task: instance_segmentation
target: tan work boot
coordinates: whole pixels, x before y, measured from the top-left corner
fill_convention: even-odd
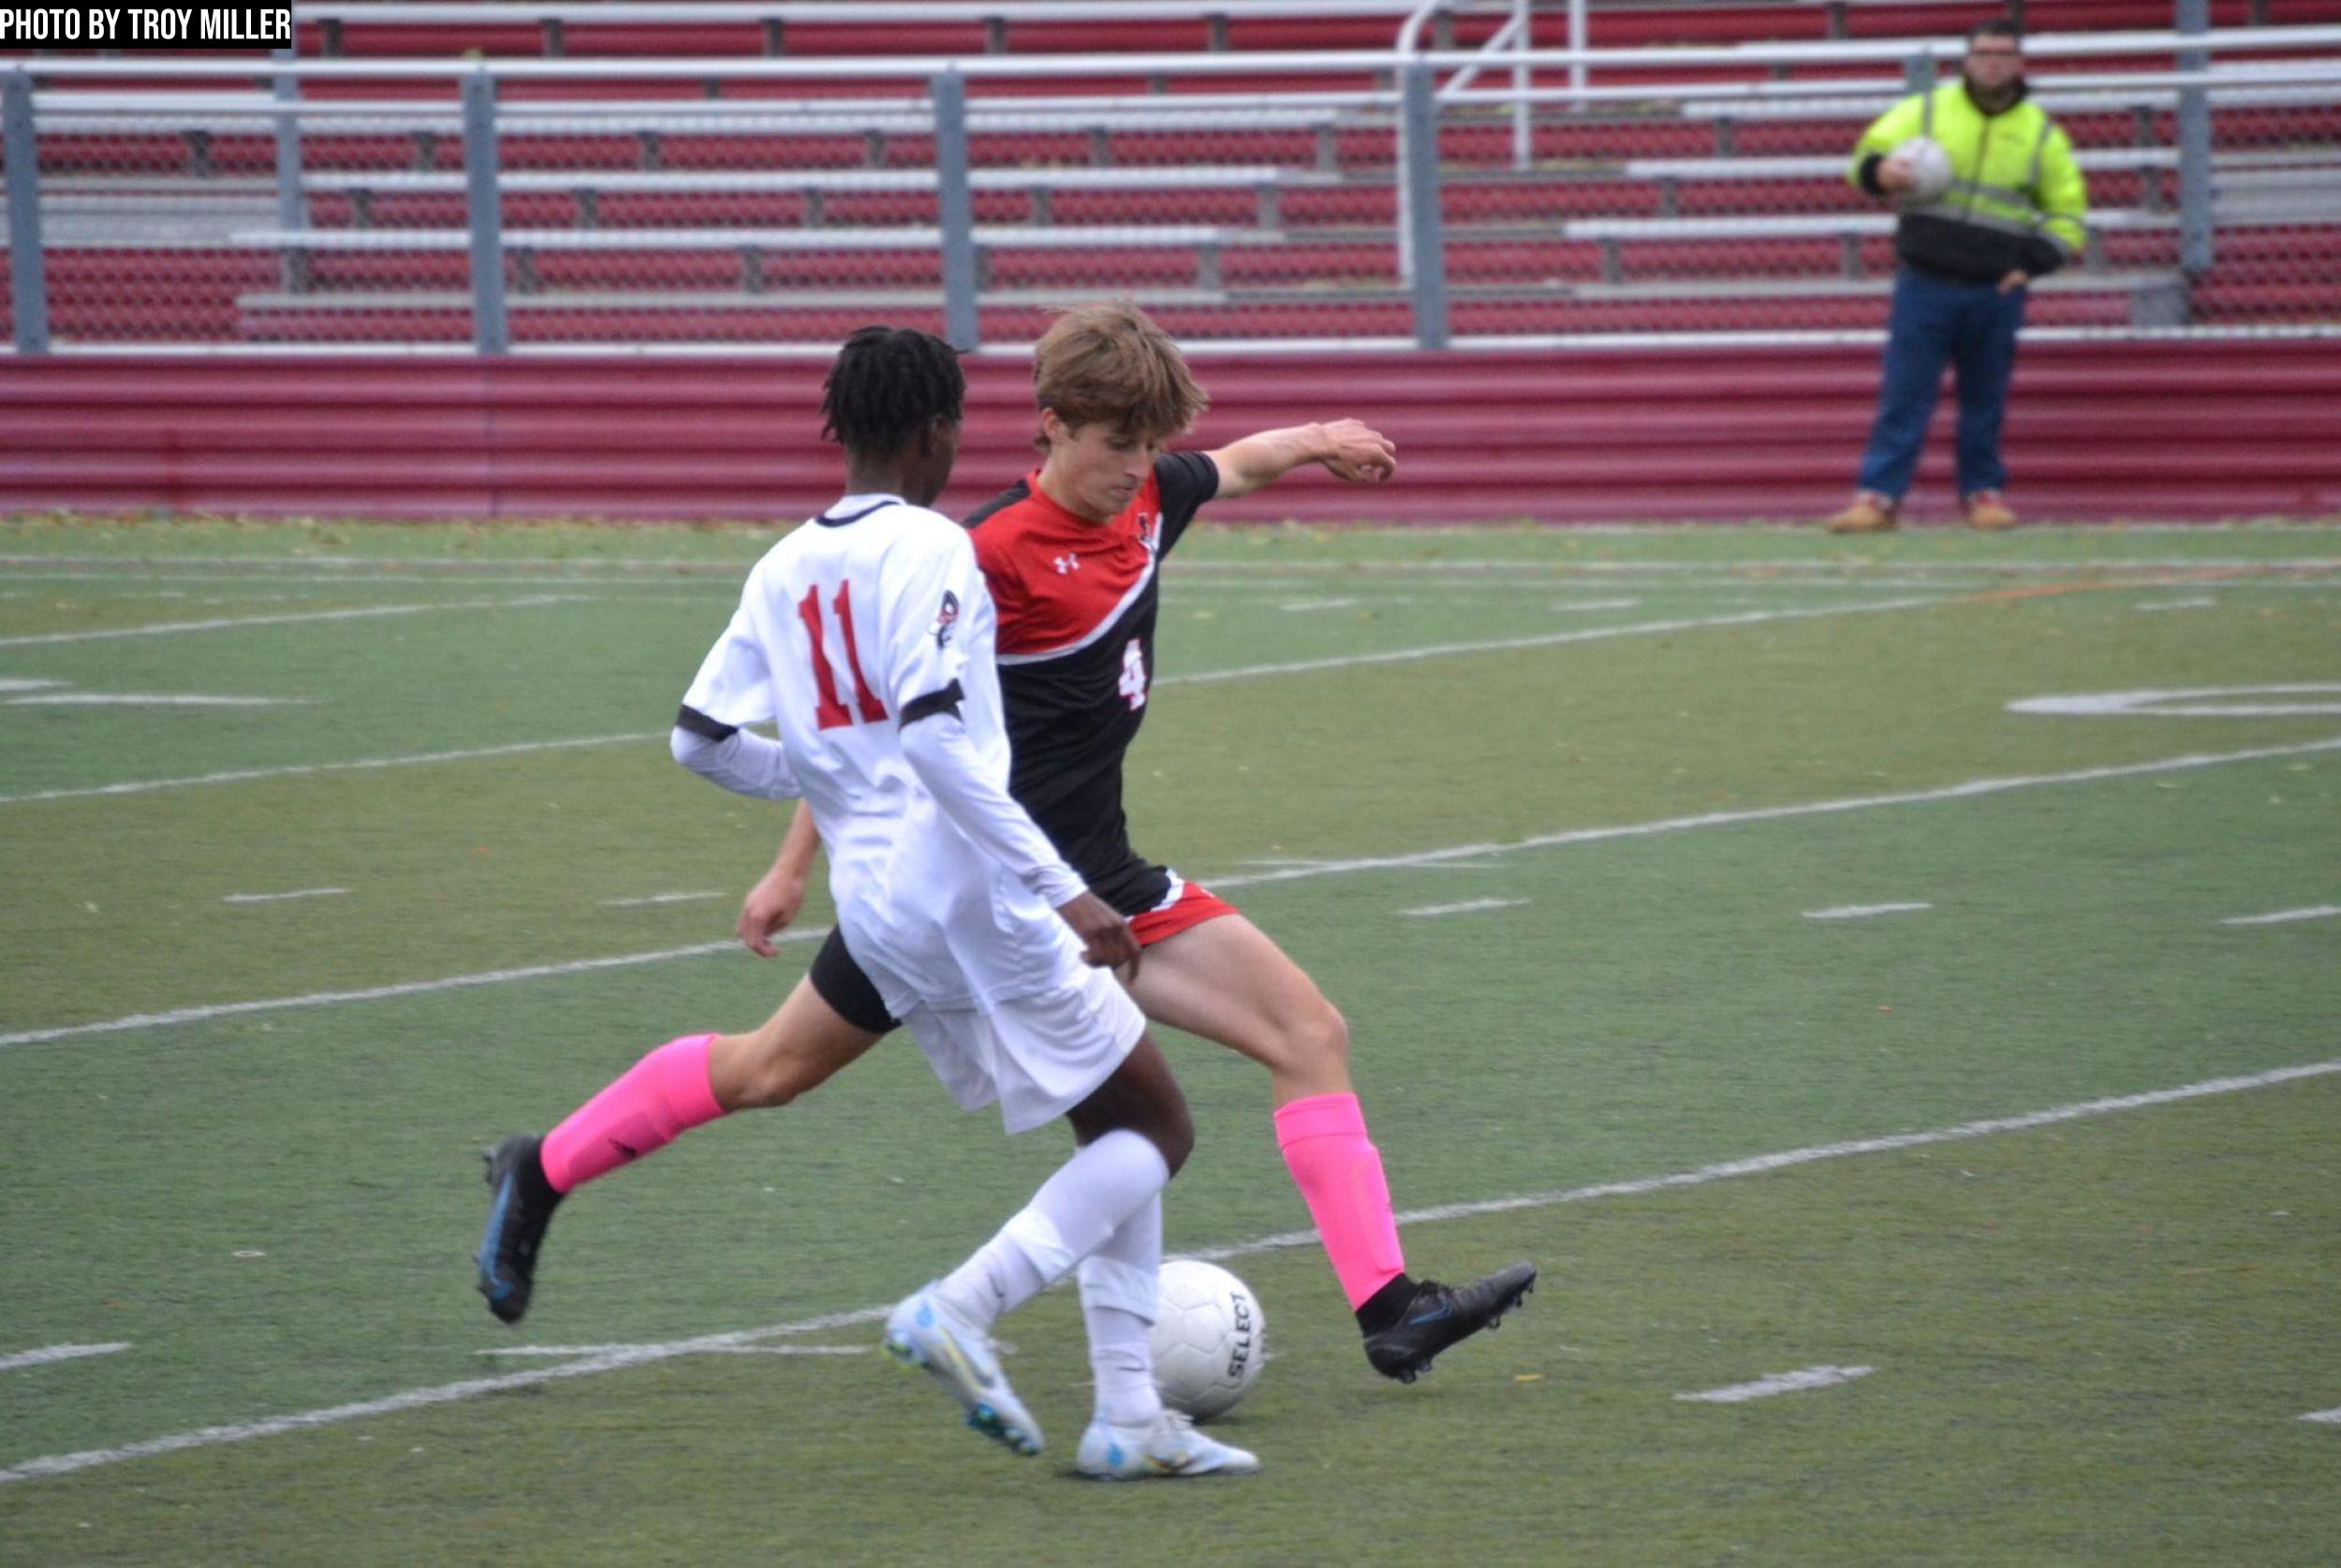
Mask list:
[[[2019,519],[1997,491],[1987,491],[1973,493],[1965,499],[1966,520],[1974,528],[1988,530],[2003,530],[2017,526]]]
[[[1862,533],[1889,531],[1897,527],[1896,504],[1889,498],[1871,491],[1857,492],[1852,502],[1843,510],[1827,520],[1826,526],[1833,533]]]

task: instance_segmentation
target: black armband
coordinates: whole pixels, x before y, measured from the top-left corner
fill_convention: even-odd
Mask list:
[[[960,682],[955,680],[945,688],[920,696],[905,705],[900,715],[899,727],[905,728],[920,720],[947,712],[956,717],[964,694]]]
[[[674,726],[715,742],[722,742],[737,733],[739,726],[726,725],[685,703],[679,709]]]
[[[1882,196],[1886,193],[1877,177],[1877,169],[1884,160],[1883,154],[1874,153],[1864,156],[1858,167],[1857,178],[1862,189],[1871,196]]]

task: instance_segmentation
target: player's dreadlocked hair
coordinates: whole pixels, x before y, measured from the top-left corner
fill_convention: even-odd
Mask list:
[[[901,453],[937,418],[956,423],[962,417],[965,383],[955,350],[942,339],[920,330],[872,326],[854,330],[837,356],[825,384],[823,434],[850,451],[880,458]]]

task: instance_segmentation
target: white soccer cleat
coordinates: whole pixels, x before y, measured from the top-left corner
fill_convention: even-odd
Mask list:
[[[1135,1480],[1255,1473],[1261,1468],[1256,1455],[1199,1433],[1187,1416],[1166,1408],[1150,1426],[1120,1427],[1094,1420],[1082,1436],[1077,1454],[1077,1470],[1085,1477],[1103,1480]]]
[[[966,1410],[966,1425],[1023,1456],[1038,1455],[1043,1446],[1042,1431],[1014,1393],[998,1364],[987,1334],[953,1314],[941,1299],[933,1282],[901,1302],[890,1315],[882,1348],[902,1366],[926,1370]]]

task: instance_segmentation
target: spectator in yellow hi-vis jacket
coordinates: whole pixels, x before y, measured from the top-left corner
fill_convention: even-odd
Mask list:
[[[1917,462],[1946,362],[1955,365],[1959,405],[1956,471],[1965,517],[1977,527],[2005,528],[2017,520],[2002,496],[2007,478],[1998,442],[2028,284],[2073,259],[2083,244],[2088,198],[2066,132],[2026,96],[2019,29],[2010,22],[1993,20],[1972,29],[1960,80],[1903,100],[1871,125],[1857,144],[1848,178],[1862,191],[1901,206],[1895,246],[1900,266],[1892,300],[1877,412],[1851,505],[1828,521],[1834,532],[1867,532],[1892,528]],[[1915,171],[1894,150],[1913,137],[1928,137],[1946,150],[1953,177],[1947,191],[1923,204],[1910,199]]]

